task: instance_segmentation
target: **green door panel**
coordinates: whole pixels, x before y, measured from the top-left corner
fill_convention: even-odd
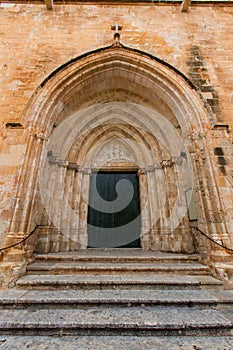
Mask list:
[[[100,172],[92,174],[90,186],[90,197],[88,209],[88,246],[98,248],[123,247],[134,248],[140,247],[140,204],[138,178],[136,173],[122,172],[114,173],[116,172]]]

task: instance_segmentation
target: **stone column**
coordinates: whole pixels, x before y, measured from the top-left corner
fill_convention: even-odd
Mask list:
[[[161,238],[160,243],[161,241],[161,249],[164,251],[173,251],[171,242],[171,238],[170,236],[173,229],[172,224],[173,226],[172,208],[173,210],[174,201],[177,197],[177,193],[176,188],[174,184],[173,167],[173,161],[170,159],[161,162],[165,178],[166,188],[166,200],[164,204],[163,211],[163,223],[161,226],[160,230]]]
[[[80,184],[82,174],[79,170],[78,164],[77,166],[76,164],[75,171],[73,185],[72,201],[71,206],[72,208],[70,220],[70,250],[79,250],[80,246],[79,237],[79,215],[80,195],[81,191],[80,187],[81,183]]]
[[[40,204],[43,209],[39,215],[38,222],[40,226],[37,230],[36,234],[35,251],[37,253],[42,254],[50,252],[51,244],[51,239],[53,238],[51,229],[52,227],[52,220],[54,213],[54,206],[52,205],[55,201],[54,194],[55,196],[54,190],[56,178],[56,174],[58,170],[57,159],[56,157],[49,157],[45,165],[43,170],[43,174],[40,182],[38,186],[39,186],[40,200]]]
[[[82,170],[83,174],[82,176],[81,191],[80,195],[79,216],[79,233],[80,249],[84,250],[87,249],[88,239],[87,221],[88,211],[89,195],[90,183],[91,169],[87,168],[83,168]]]
[[[38,134],[33,131],[28,139],[28,142],[24,165],[20,177],[20,185],[14,205],[14,211],[9,230],[1,246],[9,246],[19,242],[28,235],[33,228],[31,224],[32,211],[36,194],[37,176],[41,160],[42,143],[46,140],[46,136],[42,133]],[[13,287],[15,281],[21,274],[25,273],[25,269],[27,262],[32,257],[35,237],[31,237],[30,242],[18,245],[6,251],[3,257],[2,266],[4,266],[5,271],[9,271],[6,275],[5,280],[8,284],[9,280]]]
[[[20,237],[23,232],[26,237],[29,232],[30,228],[30,221],[31,213],[33,206],[34,199],[36,194],[36,190],[37,176],[40,164],[42,147],[43,142],[46,140],[46,135],[37,133],[33,132],[30,136],[27,149],[27,152],[25,156],[25,162],[20,180],[20,187],[17,196],[15,206],[15,210],[10,229],[10,237],[12,234],[12,232],[19,232]],[[32,150],[34,151],[32,155]]]
[[[49,201],[46,201],[45,206],[44,204],[48,217],[47,229],[43,230],[45,234],[47,232],[48,247],[43,247],[47,250],[44,252],[55,252],[59,251],[59,225],[60,211],[60,207],[62,203],[62,186],[63,180],[65,176],[66,169],[61,162],[57,157],[53,157],[49,159],[51,169],[48,183],[46,189],[48,194],[50,191]],[[39,236],[40,234],[42,230],[39,230]]]
[[[146,169],[142,168],[138,170],[139,181],[140,195],[141,220],[141,243],[142,249],[147,250],[151,249],[150,248],[150,237],[151,223],[150,210],[150,206],[148,194],[148,184],[147,173]]]
[[[200,130],[192,133],[186,140],[186,142],[192,159],[196,182],[195,189],[196,194],[198,218],[198,227],[211,238],[216,242],[221,244],[225,237],[228,237],[223,208],[216,181],[211,155],[207,145],[211,143],[211,139],[208,140],[208,144],[206,138],[207,135],[205,131]],[[212,262],[219,261],[226,261],[228,254],[226,251],[194,231],[198,241],[201,253],[205,260],[211,260]],[[225,240],[224,244],[228,245]]]
[[[154,168],[155,168],[154,176],[155,186],[155,199],[154,199],[156,203],[156,213],[152,221],[153,226],[152,229],[152,236],[153,234],[152,243],[152,249],[155,251],[161,250],[162,246],[161,237],[161,228],[163,228],[166,219],[165,214],[165,205],[167,193],[167,184],[165,181],[165,175],[162,166],[159,164],[155,164]]]
[[[60,242],[60,246],[59,250],[62,251],[69,251],[69,244],[70,236],[69,238],[70,230],[70,220],[72,209],[71,201],[72,201],[73,180],[74,178],[75,169],[72,163],[68,163],[64,186],[64,191],[63,204],[61,207],[61,221]]]
[[[199,223],[202,227],[203,231],[209,231],[213,239],[221,243],[220,233],[225,233],[226,229],[222,217],[222,213],[221,202],[216,184],[216,180],[214,176],[212,163],[211,162],[210,155],[206,154],[208,150],[208,147],[206,143],[205,134],[203,130],[198,130],[200,131],[193,132],[189,140],[189,147],[195,154],[195,166],[197,170],[196,175],[198,179],[198,184],[200,196],[202,197],[202,203],[204,207],[204,221],[202,224],[199,219]]]
[[[150,249],[152,249],[153,251],[154,245],[154,235],[156,234],[155,230],[155,226],[159,216],[158,205],[158,201],[156,187],[156,185],[155,166],[151,165],[146,168],[147,174],[148,187],[149,191],[148,192],[148,196],[150,207],[150,219],[151,217],[150,223],[151,227],[150,228]]]
[[[185,191],[193,187],[193,174],[192,174],[190,165],[187,163],[187,159],[180,157],[175,157],[173,158],[174,162],[174,176],[176,184],[177,190],[177,202],[178,206],[177,208],[179,217],[180,217],[181,224],[185,229],[189,228],[188,207],[186,201]],[[187,167],[189,167],[189,172],[187,172]]]
[[[187,159],[180,157],[174,157],[173,159],[174,163],[173,170],[174,183],[176,187],[176,196],[177,196],[173,212],[172,222],[173,232],[172,230],[173,238],[173,246],[177,252],[190,253],[195,253],[195,246],[192,232],[188,215],[188,204],[190,204],[186,202],[185,191],[193,187],[193,178],[189,162],[188,164]]]

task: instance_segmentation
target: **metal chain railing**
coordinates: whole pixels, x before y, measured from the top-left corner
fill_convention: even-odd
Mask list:
[[[192,228],[196,229],[201,235],[205,237],[209,240],[215,244],[228,251],[231,253],[233,253],[233,249],[230,248],[225,246],[222,244],[216,241],[210,237],[198,228],[199,227],[193,226]]]
[[[0,253],[5,250],[12,248],[23,243],[34,234],[37,228],[43,226],[41,225],[36,225],[34,229],[25,237],[21,240],[20,241],[5,247],[1,248],[0,249]]]
[[[0,249],[0,253],[5,250],[7,250],[23,243],[33,235],[38,227],[42,227],[42,225],[36,225],[34,229],[25,237],[21,240],[20,241],[5,247],[1,248]],[[216,241],[210,237],[202,231],[196,226],[193,226],[192,228],[197,230],[200,234],[209,240],[213,243],[230,252],[231,253],[233,253],[233,249],[230,248],[225,246],[222,244]]]

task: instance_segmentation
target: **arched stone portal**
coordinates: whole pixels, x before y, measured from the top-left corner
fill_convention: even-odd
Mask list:
[[[39,181],[39,193],[42,200],[42,209],[46,209],[37,222],[42,228],[38,235],[37,251],[42,252],[87,249],[88,227],[87,220],[90,191],[89,189],[91,173],[101,171],[128,172],[137,171],[140,188],[140,219],[141,229],[138,237],[133,236],[134,225],[129,222],[114,234],[120,236],[120,230],[126,235],[118,245],[114,244],[112,247],[122,246],[140,237],[142,249],[147,249],[180,252],[194,252],[194,245],[187,214],[187,206],[185,200],[185,192],[192,187],[192,170],[188,162],[182,138],[179,132],[160,113],[141,105],[128,102],[110,102],[103,104],[98,104],[75,113],[59,126],[53,134],[45,147]],[[108,211],[108,206],[113,204],[106,202],[106,206],[100,211]],[[109,228],[103,228],[101,234],[108,234]],[[125,193],[125,204],[121,209],[128,205],[127,193]],[[36,203],[38,214],[44,211],[38,209],[39,197]],[[97,202],[101,201],[100,197]]]
[[[88,54],[74,60],[61,67],[43,82],[34,95],[23,117],[28,124],[31,131],[28,141],[28,146],[11,227],[7,239],[17,241],[28,234],[36,225],[40,225],[36,241],[33,237],[21,249],[22,265],[26,263],[35,249],[43,252],[67,250],[87,249],[87,216],[89,196],[89,186],[91,173],[97,169],[137,171],[139,175],[141,212],[141,229],[140,233],[142,248],[147,249],[180,252],[192,252],[196,249],[190,227],[184,193],[193,187],[195,200],[197,204],[197,224],[215,240],[227,242],[229,238],[226,223],[216,216],[222,211],[222,204],[217,191],[212,163],[208,148],[208,133],[211,127],[211,116],[205,107],[199,95],[185,77],[171,67],[144,53],[122,47],[109,47]],[[201,255],[210,258],[212,253],[204,242],[199,247]],[[211,220],[210,212],[215,214],[215,220]]]

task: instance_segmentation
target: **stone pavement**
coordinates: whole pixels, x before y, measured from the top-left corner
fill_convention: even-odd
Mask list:
[[[36,336],[32,338],[27,336],[21,337],[0,337],[0,350],[22,350],[26,349],[35,350],[110,350],[233,350],[233,338],[229,337],[188,337],[186,338],[177,336],[163,337],[154,337],[120,336],[103,336],[95,337],[91,336],[85,337],[68,336],[54,337],[55,336],[47,337],[40,337]]]

